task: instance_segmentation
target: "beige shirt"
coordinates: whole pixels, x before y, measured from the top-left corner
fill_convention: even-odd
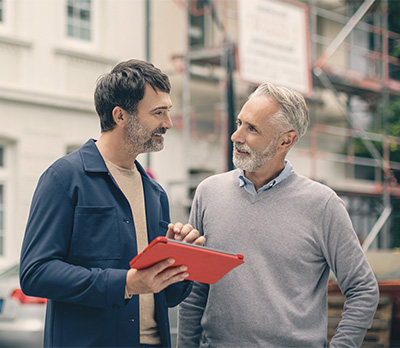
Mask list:
[[[141,176],[136,167],[130,170],[118,167],[106,159],[104,160],[110,172],[130,204],[136,232],[137,252],[139,253],[144,250],[148,243],[144,194]],[[155,307],[153,294],[139,294],[140,331],[140,344],[146,344],[157,345],[161,344],[158,326],[155,319]]]

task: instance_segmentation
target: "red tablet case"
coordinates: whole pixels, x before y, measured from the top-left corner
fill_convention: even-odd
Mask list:
[[[131,268],[140,269],[146,268],[158,262],[172,257],[175,261],[172,267],[183,265],[187,265],[189,276],[187,279],[209,284],[213,284],[219,280],[230,271],[244,262],[244,256],[240,254],[234,254],[220,251],[204,247],[177,241],[163,237],[156,237],[146,248],[143,252],[138,254],[130,263]]]

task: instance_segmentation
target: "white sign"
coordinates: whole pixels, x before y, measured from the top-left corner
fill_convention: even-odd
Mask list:
[[[308,11],[305,5],[287,1],[271,0],[238,0],[238,26],[239,30],[238,45],[239,70],[241,79],[252,84],[260,84],[264,82],[268,82],[294,89],[305,95],[310,95],[312,90],[309,56],[308,23]]]

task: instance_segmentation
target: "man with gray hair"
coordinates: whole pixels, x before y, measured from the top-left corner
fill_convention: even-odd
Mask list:
[[[327,288],[330,270],[336,275],[340,288],[346,297],[345,310],[335,334],[330,343],[330,347],[360,347],[367,330],[370,326],[377,306],[379,294],[376,280],[363,252],[342,200],[329,188],[296,173],[286,156],[291,147],[306,132],[309,122],[309,115],[305,100],[301,95],[289,89],[264,83],[247,100],[237,118],[237,129],[231,137],[234,145],[233,161],[237,169],[229,172],[209,177],[198,186],[191,210],[190,223],[206,238],[208,247],[242,253],[245,257],[245,263],[232,271],[214,285],[195,283],[189,296],[179,307],[178,347],[189,347],[327,347]]]

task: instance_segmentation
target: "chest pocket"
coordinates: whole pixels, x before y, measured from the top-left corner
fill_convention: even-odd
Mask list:
[[[75,209],[74,224],[69,253],[70,257],[75,260],[109,260],[121,258],[121,243],[119,227],[116,208],[112,206],[108,207],[77,206]]]

